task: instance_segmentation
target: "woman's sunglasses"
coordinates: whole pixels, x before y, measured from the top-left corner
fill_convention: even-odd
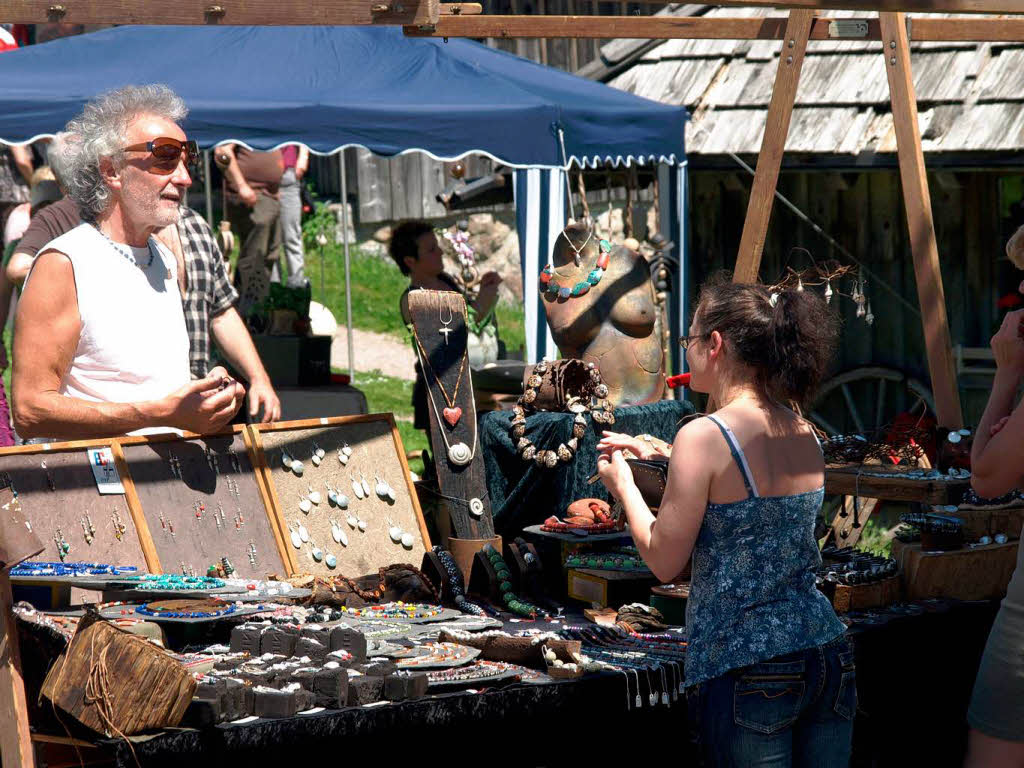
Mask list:
[[[199,155],[198,142],[189,140],[182,141],[169,137],[161,137],[150,141],[123,147],[124,151],[150,152],[155,160],[152,167],[151,172],[163,175],[173,173],[184,154],[186,164],[193,164],[197,162]]]
[[[685,350],[695,341],[708,338],[711,334],[698,334],[679,337],[679,345]]]

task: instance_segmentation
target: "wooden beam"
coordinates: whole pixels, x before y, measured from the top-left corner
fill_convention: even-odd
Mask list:
[[[4,21],[14,23],[39,23],[56,22],[82,24],[219,25],[308,25],[433,24],[440,17],[439,0],[319,0],[312,2],[301,0],[176,0],[156,4],[150,0],[5,0],[3,7]]]
[[[813,15],[811,11],[797,10],[790,13],[767,117],[734,274],[734,282],[757,282],[762,252],[772,209],[782,159]]]
[[[0,720],[4,725],[0,729],[0,752],[4,768],[29,768],[35,764],[29,728],[27,701],[23,681],[16,621],[12,611],[13,602],[9,577],[9,572],[6,568],[0,571]]]
[[[442,3],[442,16],[436,25],[405,26],[405,35],[412,37],[452,37],[524,39],[542,38],[597,39],[625,38],[634,39],[722,39],[781,40],[785,33],[786,17],[738,18],[710,17],[553,15],[549,16],[489,15],[472,17],[448,15]],[[1024,41],[1024,18],[978,18],[970,17],[924,18],[916,17],[909,20],[910,38],[915,42],[927,41],[1006,42]],[[881,40],[880,23],[877,18],[843,18],[841,30],[834,30],[832,24],[836,19],[826,16],[814,16],[809,36],[809,40]],[[855,25],[859,25],[863,32],[854,32]]]
[[[920,134],[905,16],[900,13],[882,13],[880,18],[883,35],[883,52],[889,85],[901,180],[909,228],[911,247],[936,413],[940,426],[953,429],[963,427],[962,414],[937,247],[937,243]]]
[[[880,12],[886,11],[890,12],[899,11],[913,13],[980,13],[1017,14],[1024,13],[1019,0],[841,0],[837,2],[833,0],[718,0],[717,5],[731,6],[829,10],[860,10]]]

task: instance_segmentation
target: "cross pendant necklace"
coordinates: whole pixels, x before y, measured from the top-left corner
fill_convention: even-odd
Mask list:
[[[439,306],[439,320],[442,324],[442,327],[438,329],[438,332],[444,335],[445,343],[447,346],[449,334],[454,330],[450,326],[450,324],[453,320],[453,311],[446,301]],[[442,308],[447,308],[449,312],[449,316],[447,320],[442,317]]]

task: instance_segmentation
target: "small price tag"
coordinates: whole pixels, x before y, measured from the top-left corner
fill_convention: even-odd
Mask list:
[[[667,692],[663,692],[662,695],[662,704],[669,707],[670,703],[669,695]]]
[[[42,448],[45,452],[51,450],[51,445],[52,444],[47,443],[43,444]]]
[[[328,425],[328,418],[326,417],[321,417],[319,421],[320,421],[320,424],[325,426]]]
[[[648,701],[649,699],[649,705],[653,707],[657,704],[658,699],[657,694],[652,692],[649,696]]]
[[[636,696],[634,706],[637,708],[642,708],[642,698],[639,692]]]
[[[96,483],[98,491],[101,495],[123,495],[125,490],[118,472],[111,449],[107,447],[86,450]]]
[[[684,682],[681,681],[678,686],[678,693],[681,694],[685,693],[685,691]]]

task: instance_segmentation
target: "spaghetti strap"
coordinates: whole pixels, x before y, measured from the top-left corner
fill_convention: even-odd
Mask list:
[[[754,497],[758,496],[755,482],[744,454],[734,434],[727,424],[719,417],[713,414],[706,416],[718,426],[729,446],[731,454],[739,469],[749,496]]]

